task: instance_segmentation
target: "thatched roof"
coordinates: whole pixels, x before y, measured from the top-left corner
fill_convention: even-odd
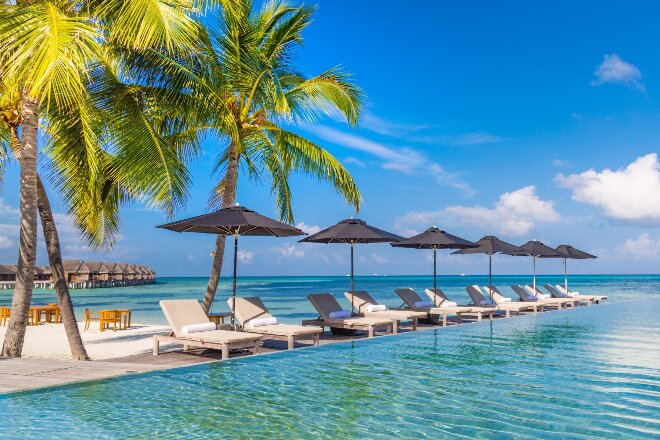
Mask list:
[[[50,275],[52,274],[52,270],[50,266],[35,266],[35,273],[37,274]]]
[[[109,273],[109,269],[105,262],[88,262],[86,261],[85,263],[88,267],[91,273],[98,273],[107,274]]]
[[[90,273],[90,270],[83,260],[64,260],[63,263],[64,271],[68,273],[74,273],[79,274]]]
[[[17,273],[17,269],[16,265],[10,265],[0,264],[0,275],[14,275]]]

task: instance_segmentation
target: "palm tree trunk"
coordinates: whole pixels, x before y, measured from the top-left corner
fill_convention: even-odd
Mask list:
[[[37,176],[38,202],[38,210],[39,212],[53,278],[63,323],[69,344],[72,356],[74,360],[89,360],[88,356],[81,337],[79,330],[67,284],[63,267],[60,244],[58,234],[49,200],[42,182],[39,176]]]
[[[218,235],[216,241],[212,269],[202,305],[205,312],[208,313],[214,300],[220,277],[224,254],[226,238],[226,235]],[[222,203],[222,208],[228,208],[234,205],[236,194],[236,187],[238,175],[238,158],[237,149],[234,143],[231,144],[228,156],[228,163],[225,178],[225,184]]]
[[[38,101],[24,97],[22,107],[23,116],[22,127],[22,142],[19,159],[20,167],[20,228],[19,251],[17,269],[17,278],[13,296],[11,312],[1,355],[13,357],[21,356],[29,315],[29,311],[34,283],[37,234],[37,149],[38,115],[39,105]]]

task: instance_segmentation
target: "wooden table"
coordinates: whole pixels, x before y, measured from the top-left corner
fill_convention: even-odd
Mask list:
[[[117,310],[120,314],[120,318],[123,322],[123,328],[125,329],[130,328],[131,325],[132,311],[131,309],[119,309],[121,310]],[[120,325],[121,327],[121,323],[120,321]]]
[[[29,312],[29,318],[31,322],[31,325],[39,325],[41,321],[42,312],[45,316],[45,320],[48,324],[52,321],[53,315],[55,323],[60,322],[60,309],[59,305],[45,305],[41,306],[34,306],[30,307]]]
[[[222,312],[224,313],[219,313],[207,314],[208,317],[210,321],[215,323],[217,325],[224,324],[225,320],[225,318],[230,317],[231,317],[232,313],[233,312]]]

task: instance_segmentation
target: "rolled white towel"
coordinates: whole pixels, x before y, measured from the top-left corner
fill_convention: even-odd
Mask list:
[[[181,333],[186,334],[201,332],[210,331],[216,330],[216,324],[212,322],[207,322],[205,323],[193,324],[182,326]]]
[[[272,325],[277,325],[278,323],[277,318],[275,317],[270,317],[268,318],[258,318],[250,320],[247,324],[248,327],[252,327],[252,328],[256,327]]]
[[[511,302],[513,298],[503,297],[499,300],[500,303]]]
[[[494,305],[494,302],[489,299],[486,299],[479,301],[479,305],[483,306],[487,306]]]
[[[549,294],[539,293],[538,292],[537,297],[543,299],[547,299],[551,297],[551,295]]]
[[[339,319],[348,318],[352,316],[352,315],[351,311],[347,310],[341,310],[339,311],[335,311],[330,313],[329,316],[331,319]]]
[[[443,301],[440,305],[441,308],[456,307],[457,305],[457,303],[456,302],[448,301]]]
[[[387,310],[387,306],[380,304],[368,304],[366,307],[366,311],[369,312],[374,312],[385,311]]]
[[[425,308],[432,307],[433,305],[430,301],[426,301],[422,300],[423,301],[418,301],[414,303],[414,307],[417,308]]]

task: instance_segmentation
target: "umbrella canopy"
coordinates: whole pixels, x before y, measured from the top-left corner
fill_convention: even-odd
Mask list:
[[[420,249],[433,249],[434,283],[434,293],[437,286],[437,274],[436,257],[437,249],[459,249],[474,248],[478,245],[472,242],[446,232],[434,226],[419,234],[390,245],[397,247]]]
[[[560,254],[563,259],[564,268],[565,276],[564,288],[568,291],[567,264],[567,259],[593,259],[597,258],[596,256],[580,250],[573,247],[572,245],[563,244],[558,246],[555,250]]]
[[[510,255],[519,256],[531,256],[533,259],[533,287],[536,291],[536,258],[540,257],[543,258],[563,258],[563,254],[561,254],[557,251],[545,245],[541,242],[537,240],[532,240],[517,248],[515,251],[507,253]]]
[[[493,291],[492,286],[492,255],[498,253],[503,253],[508,254],[517,251],[518,247],[502,240],[494,236],[490,235],[482,237],[479,241],[476,242],[477,247],[462,249],[452,253],[455,254],[487,254],[489,257],[489,285],[491,300],[492,302],[492,295]]]
[[[300,242],[329,244],[334,243],[349,244],[351,256],[351,294],[354,292],[354,244],[361,244],[396,242],[403,240],[403,238],[399,236],[372,226],[361,220],[352,218],[343,220],[332,226],[300,240]],[[353,310],[353,296],[351,295],[351,310]]]
[[[233,279],[232,297],[236,298],[237,259],[239,235],[256,236],[268,236],[283,237],[304,235],[304,231],[264,216],[244,207],[237,205],[232,207],[223,209],[206,214],[158,226],[156,227],[179,232],[192,232],[234,236],[234,256]],[[234,307],[235,301],[232,301],[232,313],[231,321],[234,325]]]

